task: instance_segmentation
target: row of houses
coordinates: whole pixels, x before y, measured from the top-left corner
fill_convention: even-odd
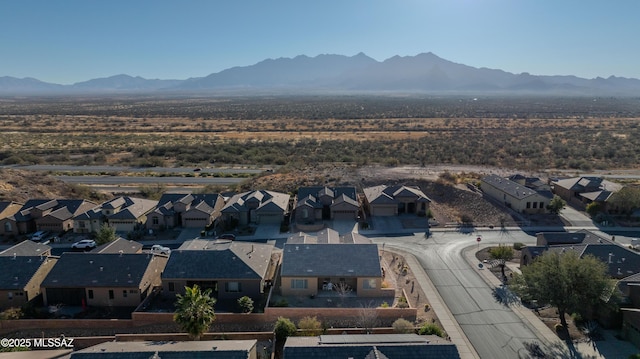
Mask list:
[[[23,204],[11,202],[0,202],[0,233],[4,236],[16,236],[37,231],[48,231],[52,233],[62,233],[70,231],[77,233],[95,233],[105,223],[122,234],[138,229],[159,230],[176,227],[195,228],[205,228],[214,226],[218,223],[243,226],[254,224],[281,224],[292,211],[297,223],[313,223],[328,220],[359,220],[362,202],[367,212],[377,216],[388,216],[406,213],[421,214],[427,213],[430,200],[419,188],[406,186],[381,186],[365,188],[361,201],[354,187],[301,187],[292,202],[289,194],[263,190],[251,191],[225,196],[218,194],[166,193],[157,201],[125,196],[117,197],[101,204],[79,199],[32,199]]]
[[[286,296],[309,296],[341,285],[346,286],[353,295],[371,298],[390,294],[388,289],[382,287],[383,274],[377,245],[365,237],[354,233],[342,236],[332,229],[326,229],[314,237],[298,234],[291,237],[280,251],[269,244],[235,241],[195,239],[184,242],[180,248],[171,252],[168,256],[143,253],[141,244],[121,238],[88,252],[66,252],[58,257],[50,256],[50,246],[26,240],[0,253],[0,308],[20,306],[42,294],[44,305],[112,307],[137,307],[153,290],[162,288],[163,295],[170,299],[184,292],[184,287],[196,284],[205,289],[210,289],[219,301],[230,300],[234,301],[243,296],[248,296],[257,301],[278,280],[280,293]]]
[[[484,194],[505,206],[523,214],[542,214],[547,213],[547,207],[554,194],[560,197],[570,204],[578,208],[583,209],[589,204],[594,202],[599,204],[604,212],[616,212],[608,202],[613,194],[620,190],[623,186],[599,177],[583,176],[556,180],[546,183],[536,177],[527,177],[520,175],[514,175],[507,178],[492,174],[482,178],[480,187]]]

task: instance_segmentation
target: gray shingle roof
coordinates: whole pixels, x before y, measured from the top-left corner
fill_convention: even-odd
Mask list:
[[[2,256],[0,259],[0,281],[0,289],[4,290],[11,289],[23,289],[43,263],[45,261],[50,260],[45,257],[37,256],[16,256],[15,258],[12,256]]]
[[[537,194],[537,192],[518,183],[501,177],[494,174],[483,177],[482,182],[494,187],[507,194],[515,198],[519,199],[523,199]]]
[[[257,211],[264,207],[264,210],[271,211],[275,210],[282,211],[287,211],[290,196],[287,194],[270,191],[251,191],[234,195],[223,208],[221,212],[226,213],[241,212],[245,212],[249,210],[245,203],[248,201],[257,201],[259,204]]]
[[[208,241],[208,244],[198,240],[196,248],[205,248],[207,249],[179,250],[173,251],[162,275],[162,279],[263,279],[266,273],[270,263],[273,246],[265,244],[238,242],[220,242]],[[201,247],[202,243],[206,246]]]
[[[65,251],[42,283],[42,287],[112,287],[116,286],[123,287],[138,287],[147,268],[152,260],[160,260],[151,255],[143,254],[79,253]]]
[[[143,246],[141,243],[119,237],[116,240],[106,243],[95,248],[90,252],[95,253],[117,253],[115,254],[124,253],[137,253],[141,251]]]
[[[460,357],[455,345],[447,342],[430,343],[427,338],[412,334],[371,334],[369,335],[323,335],[319,337],[288,337],[284,349],[284,358],[289,359],[340,358],[366,359],[371,358],[412,359],[441,359],[454,359]]]
[[[326,276],[357,277],[381,277],[381,270],[379,259],[378,248],[376,244],[285,244],[283,252],[281,276],[292,277]]]
[[[40,243],[37,243],[30,240],[26,240],[19,243],[0,252],[0,256],[13,256],[14,254],[17,256],[38,256],[44,253],[50,252],[51,246]]]
[[[156,354],[160,359],[191,358],[197,359],[204,358],[229,359],[246,359],[251,357],[249,353],[255,350],[257,340],[226,340],[222,341],[218,340],[210,341],[203,340],[201,341],[178,341],[154,342],[150,341],[132,342],[107,342],[74,352],[70,355],[72,359],[89,359],[93,358],[100,359],[110,358],[119,359],[147,359],[151,358]]]

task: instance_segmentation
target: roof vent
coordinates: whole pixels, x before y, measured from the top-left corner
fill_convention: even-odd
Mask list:
[[[100,272],[102,272],[104,268],[102,267],[104,266],[100,266]]]

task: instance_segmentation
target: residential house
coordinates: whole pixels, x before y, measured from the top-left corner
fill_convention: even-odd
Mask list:
[[[84,200],[52,200],[52,201],[36,206],[36,212],[41,216],[35,219],[37,230],[42,230],[54,233],[60,233],[73,230],[74,224],[74,217],[98,206],[96,203]]]
[[[514,174],[516,175],[509,176],[508,179],[521,185],[534,190],[538,192],[547,191],[551,191],[551,186],[547,183],[543,181],[538,177],[528,177],[518,174]]]
[[[108,206],[102,206],[103,212],[107,217],[108,224],[118,232],[122,232],[125,233],[133,231],[143,226],[146,221],[147,215],[154,210],[158,201],[129,197],[119,197],[114,201],[110,201]]]
[[[56,262],[56,258],[47,257],[43,255],[0,255],[0,290],[0,311],[12,307],[19,307],[37,297],[41,292],[40,287],[42,282],[53,267]]]
[[[314,187],[301,187],[298,189],[296,205],[294,205],[295,211],[294,217],[297,222],[304,223],[310,223],[323,220],[358,220],[359,205],[355,187],[325,187],[316,186]]]
[[[406,213],[412,214],[425,215],[429,210],[429,205],[431,201],[418,187],[398,185],[394,186],[379,185],[379,186],[364,188],[365,204],[371,216],[393,216]]]
[[[96,205],[88,201],[83,200],[65,199],[30,199],[14,214],[0,220],[5,235],[15,235],[30,233],[39,230],[58,232],[66,231],[73,227],[73,221],[67,218],[68,213],[74,214],[78,214]]]
[[[185,286],[192,286],[196,284],[205,289],[211,289],[215,298],[222,299],[236,299],[247,295],[256,301],[264,291],[265,286],[272,281],[277,261],[272,260],[273,246],[267,244],[220,240],[214,241],[197,239],[185,242],[178,250],[173,250],[162,276],[163,293],[168,295],[183,294]]]
[[[333,358],[350,358],[357,359],[380,358],[427,359],[459,359],[460,356],[456,346],[452,343],[435,336],[422,336],[415,334],[359,334],[355,335],[323,335],[315,337],[288,337],[283,350],[283,359]]]
[[[230,198],[221,211],[224,222],[229,224],[236,223],[242,226],[246,226],[250,224],[279,224],[283,222],[289,211],[289,203],[290,195],[277,192],[260,190],[262,191],[253,191],[237,194]]]
[[[45,305],[63,304],[69,306],[78,306],[83,305],[103,307],[136,307],[152,291],[153,287],[161,285],[161,274],[167,262],[167,257],[148,254],[81,253],[65,251],[41,284]]]
[[[146,228],[156,230],[181,226],[187,228],[203,228],[211,226],[221,214],[220,212],[225,205],[223,196],[216,194],[191,194],[170,193],[165,194],[161,197],[155,210],[147,218]]]
[[[599,259],[607,265],[609,275],[613,278],[621,279],[640,272],[640,254],[627,248],[618,245],[608,239],[587,230],[583,230],[573,233],[558,233],[548,232],[538,233],[536,246],[527,246],[522,248],[521,257],[521,266],[527,265],[533,261],[537,257],[547,251],[553,251],[561,253],[569,251],[575,251],[580,257],[591,255]]]
[[[96,247],[89,252],[94,253],[115,253],[117,254],[122,253],[133,254],[138,253],[142,253],[143,244],[135,241],[125,239],[121,237],[119,237],[114,240]]]
[[[46,257],[51,255],[51,246],[41,243],[36,242],[29,240],[24,240],[4,250],[0,251],[0,257],[5,256],[42,256]]]
[[[382,272],[380,264],[378,248],[376,244],[309,244],[285,243],[283,251],[281,274],[281,295],[303,296],[316,295],[319,291],[336,289],[336,287],[341,286],[349,288],[354,295],[365,297],[376,297],[386,295],[382,290]]]
[[[585,208],[589,203],[594,202],[600,203],[604,211],[612,210],[607,207],[607,203],[612,194],[620,190],[622,185],[614,183],[599,177],[593,177],[583,176],[558,180],[553,183],[553,192],[567,202],[580,208]]]
[[[547,213],[547,207],[552,198],[551,192],[538,192],[521,184],[499,176],[492,174],[482,178],[481,184],[481,188],[484,194],[519,213],[532,214],[542,214]]]
[[[94,359],[117,358],[140,359],[159,358],[188,358],[253,359],[257,359],[257,340],[228,340],[170,341],[108,341],[83,349],[72,352],[69,359]],[[267,356],[260,356],[261,359]]]
[[[14,234],[14,230],[13,225],[11,221],[5,221],[7,218],[12,216],[16,213],[21,209],[23,205],[15,202],[9,201],[0,201],[0,236],[8,236]]]

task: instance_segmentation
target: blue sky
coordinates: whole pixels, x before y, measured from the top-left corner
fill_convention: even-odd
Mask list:
[[[268,58],[293,57],[298,55],[341,54],[350,56],[363,52],[379,62],[395,55],[410,56],[429,51],[445,59],[476,67],[497,68],[516,73],[525,72],[538,75],[575,75],[586,78],[616,76],[640,78],[640,0],[597,1],[585,0],[349,0],[286,1],[270,0],[185,1],[87,0],[0,0],[0,76],[33,77],[44,81],[66,84],[124,73],[147,78],[178,79],[204,76],[230,67],[251,65]]]

